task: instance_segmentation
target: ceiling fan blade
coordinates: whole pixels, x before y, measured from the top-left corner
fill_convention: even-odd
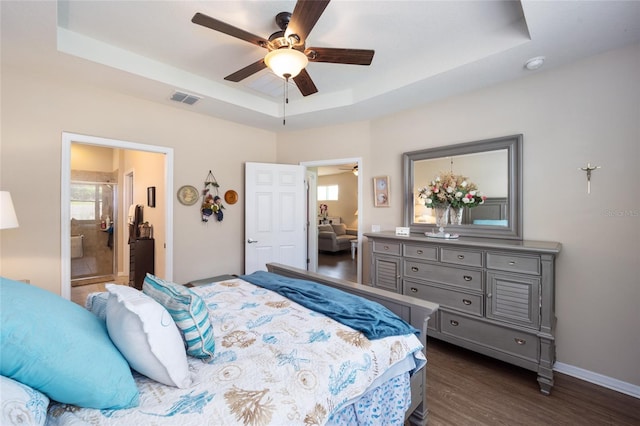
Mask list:
[[[286,35],[295,34],[299,36],[301,42],[304,42],[327,6],[330,0],[298,0],[292,14],[286,31]]]
[[[356,49],[327,48],[319,47],[312,47],[305,50],[305,53],[311,62],[317,62],[334,63],[360,65],[370,65],[372,61],[375,52],[374,50]]]
[[[319,92],[312,80],[306,69],[303,69],[297,76],[293,78],[293,80],[303,96],[307,96]]]
[[[248,32],[198,12],[193,16],[192,21],[194,23],[223,33],[242,40],[247,41],[260,47],[267,48],[268,41],[265,39]]]
[[[224,79],[230,81],[234,82],[238,82],[242,80],[267,67],[263,59],[261,59],[225,77]]]

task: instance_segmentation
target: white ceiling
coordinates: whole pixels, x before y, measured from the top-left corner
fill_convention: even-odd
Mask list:
[[[547,60],[540,72],[613,48],[640,41],[640,2],[636,1],[358,1],[332,0],[307,39],[307,46],[374,49],[375,55],[371,66],[310,63],[307,69],[320,92],[303,98],[294,85],[290,87],[286,126],[282,126],[283,82],[266,69],[239,83],[224,81],[225,76],[261,58],[267,51],[246,42],[191,23],[194,13],[200,12],[265,38],[278,29],[273,19],[278,12],[293,10],[296,1],[80,1],[16,2],[3,0],[1,4],[3,65],[55,73],[58,77],[95,85],[149,100],[273,131],[287,131],[373,118],[425,104],[431,101],[531,74],[522,66],[528,58],[543,55]],[[176,89],[203,98],[192,107],[168,100]]]

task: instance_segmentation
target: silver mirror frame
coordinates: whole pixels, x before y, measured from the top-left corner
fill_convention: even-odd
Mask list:
[[[414,198],[413,193],[414,183],[414,162],[422,160],[505,149],[508,151],[508,193],[507,212],[508,226],[472,225],[448,225],[446,230],[463,236],[522,240],[522,148],[523,134],[508,136],[409,152],[403,154],[404,190],[404,226],[409,227],[411,233],[417,233],[434,232],[435,228],[433,224],[414,223]]]

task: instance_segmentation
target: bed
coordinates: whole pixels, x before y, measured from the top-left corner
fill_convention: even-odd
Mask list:
[[[94,296],[93,316],[104,320],[110,338],[133,368],[132,374],[137,394],[116,407],[88,408],[92,403],[80,404],[38,401],[38,406],[47,405],[45,423],[52,426],[89,424],[104,425],[136,424],[179,425],[231,424],[254,425],[293,425],[402,424],[406,419],[413,424],[426,424],[427,414],[424,395],[425,375],[426,323],[438,306],[428,302],[271,263],[267,271],[187,289],[155,278],[145,279],[144,294],[123,286],[109,290],[109,295]],[[138,319],[121,320],[152,298],[166,307],[180,332],[177,343],[163,334],[161,344],[149,340],[148,345],[170,361],[157,365],[140,355],[140,343],[121,345],[123,339],[130,339],[131,323]],[[189,318],[181,317],[175,302],[185,298],[189,299]],[[353,294],[385,306],[363,304],[362,300],[351,299]],[[3,351],[10,335],[3,323]],[[176,347],[185,353],[186,365],[174,360],[182,357]],[[158,323],[165,323],[166,315],[157,310]],[[154,333],[143,324],[145,338]],[[3,362],[3,377],[11,369]],[[128,324],[118,330],[114,322]],[[128,303],[134,308],[119,312]],[[182,324],[190,318],[196,323]]]

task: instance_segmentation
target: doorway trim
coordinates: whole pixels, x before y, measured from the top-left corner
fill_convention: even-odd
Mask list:
[[[300,164],[308,168],[312,167],[331,166],[347,164],[357,164],[358,168],[357,184],[358,192],[358,226],[357,235],[358,241],[356,254],[357,256],[357,282],[362,283],[362,245],[363,233],[361,224],[364,223],[365,215],[363,204],[363,164],[362,157],[354,157],[340,159],[322,160],[301,162]],[[315,206],[317,201],[317,194],[313,188],[309,188],[308,195],[308,206]],[[314,208],[314,220],[310,220],[309,229],[309,233],[317,233],[317,222],[315,219],[315,207]],[[315,267],[317,271],[317,255],[315,258]],[[317,253],[317,237],[316,240],[315,252]]]
[[[122,149],[164,154],[165,162],[165,172],[164,181],[165,192],[164,196],[166,201],[165,206],[166,241],[165,254],[166,258],[165,265],[165,279],[172,281],[173,277],[173,183],[174,157],[173,148],[143,144],[133,142],[66,132],[62,132],[61,177],[61,293],[62,298],[70,299],[71,293],[70,237],[71,233],[70,224],[70,194],[71,172],[71,144],[76,143]]]

